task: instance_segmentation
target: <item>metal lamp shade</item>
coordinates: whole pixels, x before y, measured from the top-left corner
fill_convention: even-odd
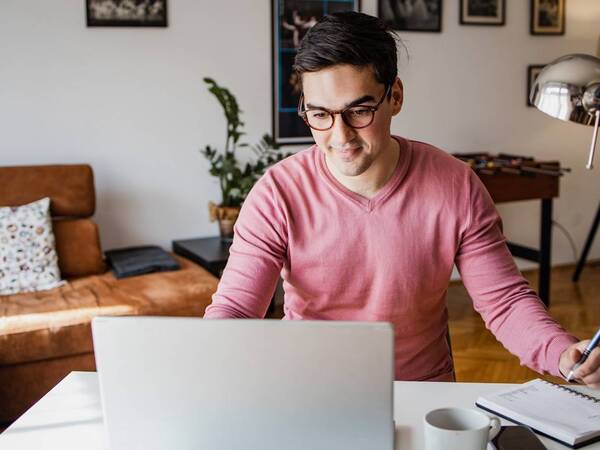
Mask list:
[[[600,116],[600,59],[590,55],[580,54],[570,54],[562,57],[545,66],[534,82],[530,94],[530,99],[533,105],[543,112],[553,117],[561,120],[594,126],[594,134],[587,167],[592,169],[592,164]]]

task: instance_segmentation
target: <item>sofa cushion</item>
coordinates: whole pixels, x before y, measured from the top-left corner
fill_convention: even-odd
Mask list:
[[[64,286],[48,291],[0,297],[0,365],[40,360],[92,351],[90,321],[96,315],[143,315],[202,316],[216,289],[218,280],[202,268],[183,258],[175,256],[183,269],[177,271],[157,273],[117,280],[111,272],[71,280]]]
[[[69,278],[104,273],[106,269],[101,249],[98,228],[96,224],[90,219],[59,219],[53,221],[53,227],[56,244],[56,251],[58,255],[58,262],[61,273],[64,278]]]
[[[95,209],[95,193],[92,168],[88,165],[41,165],[39,166],[28,166],[0,167],[0,205],[15,206],[26,204],[44,197],[51,197],[51,216],[88,217],[93,216]]]
[[[50,198],[44,198],[32,203],[16,207],[0,207],[0,295],[6,295],[18,293],[51,289],[61,285],[60,274],[55,246],[55,242],[49,210]]]

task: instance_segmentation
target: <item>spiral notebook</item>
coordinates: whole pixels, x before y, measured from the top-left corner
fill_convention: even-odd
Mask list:
[[[600,441],[600,390],[597,397],[584,394],[564,386],[552,383],[540,379],[536,379],[516,387],[493,393],[480,396],[475,403],[478,407],[519,424],[525,425],[542,435],[573,448],[578,448],[593,442]]]

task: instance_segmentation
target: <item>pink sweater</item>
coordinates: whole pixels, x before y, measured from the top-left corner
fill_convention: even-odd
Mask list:
[[[280,274],[283,278],[285,319],[376,321],[390,321],[395,329],[395,375],[398,380],[451,380],[452,362],[446,337],[448,315],[446,304],[447,288],[454,264],[458,266],[463,281],[486,325],[509,351],[517,355],[522,363],[537,371],[558,375],[559,355],[576,339],[565,332],[547,313],[542,303],[517,269],[505,243],[499,216],[486,189],[471,169],[457,159],[427,144],[399,138],[401,153],[397,169],[385,186],[370,200],[353,193],[341,185],[328,171],[323,153],[315,146],[290,157],[271,168],[257,183],[245,202],[237,222],[229,260],[212,303],[206,310],[205,318],[263,318]]]

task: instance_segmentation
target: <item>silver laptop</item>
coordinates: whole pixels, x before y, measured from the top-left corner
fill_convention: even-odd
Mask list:
[[[93,340],[106,428],[110,450],[141,449],[284,450],[392,450],[394,445],[393,402],[393,331],[390,324],[322,321],[228,320],[205,320],[193,318],[142,317],[99,317],[92,321]]]

